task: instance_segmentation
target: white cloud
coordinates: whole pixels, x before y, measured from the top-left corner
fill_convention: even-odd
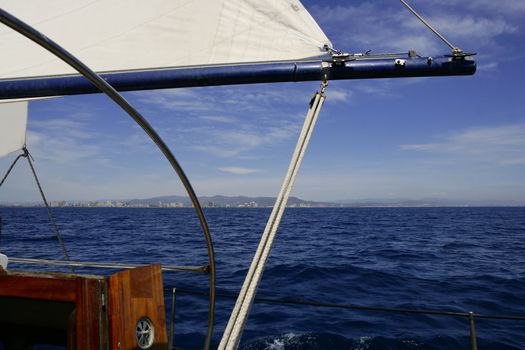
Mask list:
[[[277,85],[269,89],[264,86],[251,86],[247,87],[241,87],[237,86],[229,87],[217,87],[212,90],[207,88],[172,89],[135,93],[139,102],[163,108],[167,110],[178,112],[205,113],[209,116],[211,112],[216,113],[220,112],[222,118],[227,117],[227,113],[244,109],[261,110],[269,105],[285,102],[290,105],[295,105],[309,102],[311,92],[306,93],[301,86],[295,84],[294,88],[289,88],[289,86]]]
[[[95,135],[91,132],[87,131],[85,127],[87,123],[81,118],[73,117],[75,118],[64,119],[30,120],[29,127],[31,129],[39,130],[43,133],[50,135],[57,136],[61,135],[62,137],[73,138],[81,140],[91,139]]]
[[[33,152],[36,158],[43,160],[64,163],[83,160],[84,159],[101,159],[99,156],[103,154],[104,149],[98,145],[92,145],[82,144],[73,137],[52,136],[49,134],[32,131],[28,131],[28,149]]]
[[[500,163],[504,165],[525,165],[525,157],[520,157],[522,158],[504,159],[500,160]]]
[[[306,114],[311,95],[314,90],[305,91],[305,85],[290,85],[283,86],[269,87],[229,87],[210,90],[205,88],[178,90],[169,90],[139,95],[138,100],[149,108],[155,108],[151,118],[154,124],[158,123],[166,140],[179,146],[220,157],[244,157],[262,147],[271,147],[292,139],[298,134],[304,114],[296,112],[300,108]],[[340,89],[333,89],[332,100],[338,102],[346,100],[350,93]],[[169,123],[156,116],[165,116],[166,112],[174,114]]]
[[[114,146],[119,149],[124,150],[129,154],[132,150],[134,153],[153,154],[158,154],[158,149],[156,145],[152,141],[142,130],[133,130],[133,133],[128,134],[125,138],[118,138],[113,141],[118,145]]]
[[[447,52],[447,47],[416,18],[398,2],[379,2],[331,6],[312,6],[311,11],[338,49],[353,52],[360,52],[372,49],[376,52],[405,52],[412,48],[423,54],[433,54]],[[500,51],[496,46],[499,35],[518,32],[523,19],[508,14],[524,13],[525,2],[521,0],[510,0],[499,2],[484,0],[467,2],[454,0],[441,2],[416,2],[412,4],[415,9],[454,44],[466,50],[479,50],[491,55]]]
[[[472,160],[489,162],[504,165],[520,165],[525,164],[525,123],[520,123],[489,127],[478,127],[466,129],[452,135],[441,137],[441,142],[414,144],[405,144],[400,146],[401,149],[407,151],[415,151],[448,154],[467,158]]]
[[[510,23],[503,18],[493,18],[469,15],[462,15],[450,14],[444,14],[430,18],[429,21],[438,28],[442,28],[442,32],[451,38],[458,40],[462,39],[475,41],[482,40],[490,40],[500,35],[505,34],[513,33],[517,31],[518,27]],[[422,23],[411,21],[410,24],[414,29],[420,28]]]
[[[477,66],[477,70],[478,72],[487,71],[491,71],[496,70],[499,66],[500,65],[496,62],[491,62],[483,64],[478,64]]]
[[[191,147],[194,150],[205,153],[209,155],[224,158],[228,158],[237,157],[243,150],[238,147],[229,147],[222,145],[220,147],[211,145],[196,145]]]
[[[332,87],[328,89],[326,93],[328,102],[341,102],[345,103],[349,101],[352,96],[352,92],[348,90],[340,89]]]
[[[67,119],[52,119],[40,120],[36,119],[30,121],[27,140],[29,150],[33,152],[37,159],[61,163],[64,163],[86,159],[104,159],[103,155],[104,149],[99,142],[99,134],[88,130],[85,116],[78,117],[80,116],[72,116]]]
[[[184,131],[197,138],[200,142],[193,142],[189,147],[195,150],[201,151],[215,156],[224,157],[235,157],[243,155],[263,146],[271,146],[290,139],[297,134],[300,126],[298,123],[286,122],[276,122],[277,126],[263,125],[259,126],[247,123],[240,125],[233,129],[226,129],[209,127],[189,128]]]
[[[441,0],[442,4],[456,5],[463,6],[472,10],[483,11],[492,13],[496,13],[503,14],[509,16],[517,16],[521,15],[525,13],[525,2],[522,0],[498,0],[500,1],[486,0],[467,1],[459,0]]]
[[[204,121],[208,121],[224,123],[229,124],[237,122],[237,119],[232,117],[224,116],[202,116],[198,118]]]
[[[258,172],[261,170],[251,168],[239,167],[220,167],[222,168],[217,168],[221,171],[233,174],[240,175],[244,175]]]
[[[428,40],[428,37],[424,35],[424,30],[417,32],[405,30],[407,21],[412,21],[409,15],[398,6],[394,7],[370,3],[363,3],[358,5],[332,6],[315,6],[311,9],[321,24],[333,41],[335,47],[341,50],[353,52],[362,52],[373,48],[375,52],[392,52],[407,51],[412,48],[421,51],[434,51],[436,47],[435,43]]]

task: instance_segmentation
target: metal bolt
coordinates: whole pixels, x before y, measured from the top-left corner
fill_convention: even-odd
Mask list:
[[[398,66],[402,67],[406,66],[407,61],[403,59],[396,59],[395,61],[395,65]]]

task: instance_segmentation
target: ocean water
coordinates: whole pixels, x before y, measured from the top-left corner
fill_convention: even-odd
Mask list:
[[[525,208],[366,208],[287,209],[258,292],[259,297],[289,299],[331,303],[457,311],[507,315],[525,315]],[[257,302],[253,308],[244,333],[241,348],[245,350],[334,349],[470,349],[468,319],[455,317],[401,314],[298,305],[285,305]],[[157,262],[173,265],[206,265],[207,261],[205,242],[192,209],[155,209],[66,208],[53,210],[70,254],[73,260],[149,263]],[[216,209],[206,209],[215,249],[217,266],[217,289],[219,293],[238,293],[270,211],[266,209]],[[11,256],[61,259],[61,253],[44,208],[0,208],[3,224],[0,240],[0,251]],[[202,347],[207,321],[207,298],[187,291],[207,291],[208,276],[179,272],[165,274],[165,287],[178,287],[174,344],[183,349],[198,349]],[[476,319],[479,349],[525,349],[525,321]],[[232,298],[220,297],[218,301],[213,346],[217,345],[234,303]],[[166,294],[168,313],[171,296]],[[9,268],[22,268],[13,264]]]

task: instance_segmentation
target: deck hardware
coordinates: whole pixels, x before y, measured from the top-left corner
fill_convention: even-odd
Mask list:
[[[7,269],[8,261],[8,257],[5,255],[0,253],[0,269],[8,270]]]
[[[101,305],[104,310],[106,306],[106,303],[104,291],[102,291],[101,296]]]
[[[155,338],[155,332],[154,327],[150,319],[146,317],[142,317],[137,321],[136,328],[136,338],[139,348],[144,350],[149,348],[153,345]]]
[[[172,300],[171,304],[170,325],[170,331],[168,337],[168,350],[172,350],[173,348],[174,328],[175,315],[176,307],[176,288],[172,288]]]
[[[395,65],[399,67],[405,67],[407,63],[407,61],[403,59],[395,59]]]
[[[356,54],[351,54],[340,51],[330,47],[328,45],[324,45],[323,49],[326,50],[331,57],[331,61],[335,63],[336,64],[342,64],[347,61],[352,60],[354,60]]]
[[[474,314],[473,312],[469,312],[469,322],[470,334],[471,346],[471,350],[478,350],[477,343],[476,333],[475,328],[474,318]]]

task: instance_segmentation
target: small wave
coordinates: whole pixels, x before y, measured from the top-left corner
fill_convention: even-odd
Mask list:
[[[16,240],[19,242],[47,242],[56,241],[57,239],[58,238],[54,235],[44,235],[40,236],[30,236],[20,237]]]
[[[273,337],[268,337],[254,341],[241,347],[242,350],[313,350],[336,349],[363,350],[412,349],[433,349],[433,347],[421,340],[413,338],[391,338],[367,336],[363,336],[352,339],[336,334],[330,333],[308,333],[304,334],[288,333]]]
[[[439,335],[427,338],[413,337],[402,337],[398,338],[379,336],[364,336],[353,338],[347,338],[338,334],[328,333],[312,333],[298,334],[292,332],[279,335],[262,338],[242,346],[240,350],[336,350],[340,349],[349,350],[415,350],[423,349],[428,350],[457,349],[470,349],[470,339],[467,337],[454,337]],[[519,349],[507,343],[488,341],[479,337],[477,341],[481,344],[483,349],[495,350],[500,349],[516,350]]]
[[[348,350],[416,350],[423,349],[427,350],[460,349],[470,349],[470,340],[468,336],[460,337],[455,337],[439,335],[431,337],[405,337],[363,336],[351,339],[337,334],[329,333],[308,333],[304,334],[286,333],[278,336],[263,338],[242,346],[240,350],[337,350],[341,349]],[[501,349],[514,350],[520,349],[506,342],[491,341],[483,338],[477,338],[481,348],[489,350],[497,350]]]
[[[454,241],[443,244],[441,248],[444,250],[463,251],[467,251],[470,249],[478,248],[480,246],[474,243],[462,241],[456,240],[458,241]]]
[[[354,349],[354,347],[350,347],[353,342],[345,337],[333,334],[323,333],[315,334],[317,333],[304,334],[286,333],[275,337],[266,337],[245,345],[240,348],[243,350],[287,350],[296,349],[300,350],[335,349]]]

